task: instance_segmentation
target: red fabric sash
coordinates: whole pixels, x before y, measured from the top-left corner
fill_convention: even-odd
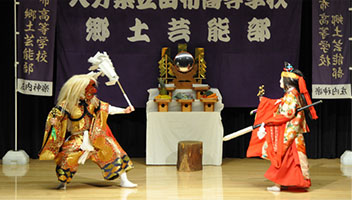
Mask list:
[[[308,91],[306,87],[306,83],[303,77],[300,77],[299,80],[299,86],[300,94],[301,92],[304,96],[306,100],[307,104],[308,105],[312,104],[312,100],[311,99]],[[312,119],[318,119],[318,115],[317,117],[316,111],[314,107],[315,106],[310,106],[312,107],[309,107],[310,112],[312,117]]]

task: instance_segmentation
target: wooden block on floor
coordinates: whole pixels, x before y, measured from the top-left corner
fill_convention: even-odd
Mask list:
[[[178,144],[178,149],[177,166],[177,170],[180,171],[186,172],[202,170],[202,156],[203,152],[202,147],[202,142],[200,141],[180,141]]]

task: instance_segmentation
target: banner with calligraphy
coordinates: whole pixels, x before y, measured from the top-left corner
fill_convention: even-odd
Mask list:
[[[17,31],[19,31],[17,48],[18,64],[17,85],[19,93],[44,96],[52,96],[53,90],[54,54],[56,16],[57,0],[17,0],[19,3],[17,19],[18,23]]]
[[[350,15],[348,9],[350,6],[350,0],[326,0],[322,1],[313,1],[313,11],[312,22],[313,26],[312,35],[313,39],[312,62],[312,97],[316,99],[328,99],[351,98],[351,85],[349,68],[350,64],[350,43],[348,39],[350,36],[350,24],[351,26]]]
[[[300,32],[302,0],[221,0],[121,0],[117,1],[109,0],[59,0],[58,4],[57,25],[57,93],[64,82],[72,75],[82,73],[87,73],[90,66],[88,58],[95,55],[97,51],[105,52],[109,55],[120,78],[119,80],[133,105],[137,107],[145,107],[148,97],[147,89],[157,87],[159,74],[158,62],[161,58],[161,48],[169,47],[173,59],[178,51],[178,44],[186,43],[188,52],[195,56],[195,48],[204,48],[206,67],[206,78],[203,82],[214,88],[218,88],[221,93],[226,107],[235,107],[258,106],[258,86],[265,85],[266,95],[274,98],[282,96],[282,91],[279,86],[280,74],[286,60],[297,67],[299,56]],[[122,106],[127,105],[118,86],[104,86],[108,78],[102,77],[99,81],[99,98],[114,105]]]

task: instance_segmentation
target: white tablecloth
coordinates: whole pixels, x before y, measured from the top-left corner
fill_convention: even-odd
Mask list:
[[[203,165],[222,165],[222,160],[223,128],[220,113],[223,107],[221,100],[221,95],[217,89],[212,89],[217,93],[220,100],[219,102],[215,104],[215,112],[203,112],[203,103],[199,101],[192,102],[192,112],[180,112],[180,104],[174,101],[169,104],[169,112],[157,112],[157,103],[153,102],[154,97],[158,93],[153,93],[154,89],[149,89],[150,97],[147,103],[147,113],[146,164],[149,165],[175,165],[177,162],[177,150],[179,141],[188,140],[203,141]]]

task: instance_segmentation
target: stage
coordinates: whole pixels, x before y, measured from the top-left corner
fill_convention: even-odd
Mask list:
[[[178,172],[175,165],[161,166],[150,166],[145,164],[145,158],[131,158],[136,168],[128,173],[128,177],[132,182],[137,183],[138,187],[134,189],[118,187],[119,180],[111,181],[103,180],[100,170],[90,159],[85,165],[81,166],[66,190],[55,190],[58,183],[56,178],[54,161],[42,161],[31,159],[29,165],[23,166],[17,166],[1,165],[0,180],[0,199],[17,199],[26,200],[30,199],[53,200],[101,200],[106,199],[113,200],[128,199],[132,200],[179,199],[195,200],[206,199],[213,200],[232,199],[302,199],[306,200],[311,199],[351,199],[352,166],[348,168],[341,168],[339,159],[309,159],[312,186],[308,191],[300,190],[291,190],[278,193],[266,191],[266,187],[274,185],[263,177],[270,161],[254,158],[239,159],[231,158],[223,159],[222,166],[203,166],[203,171],[191,172]],[[344,175],[343,171],[349,176]]]

